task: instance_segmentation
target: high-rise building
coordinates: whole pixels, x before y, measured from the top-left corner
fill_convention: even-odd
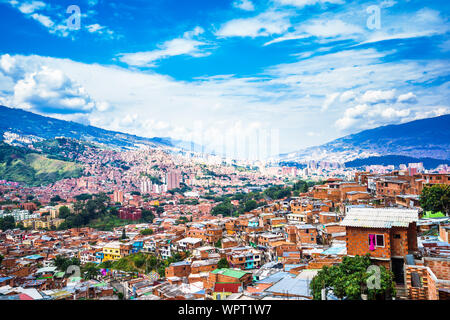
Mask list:
[[[115,190],[113,195],[113,199],[117,204],[117,202],[122,204],[124,201],[124,196],[123,191],[117,190]]]
[[[152,192],[152,183],[150,179],[143,179],[142,181],[141,179],[141,184],[140,188],[141,194],[147,194]]]
[[[178,170],[172,170],[168,172],[166,176],[167,186],[167,190],[175,189],[176,188],[180,188],[181,176],[181,172]]]

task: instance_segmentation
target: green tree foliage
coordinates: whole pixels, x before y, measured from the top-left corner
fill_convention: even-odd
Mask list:
[[[122,229],[122,234],[121,239],[124,240],[128,238],[126,235],[125,228]]]
[[[178,220],[177,218],[176,224],[186,224],[188,221],[187,217],[183,216],[181,216]]]
[[[143,209],[142,212],[141,219],[143,222],[152,223],[154,218],[155,218],[154,214],[152,210]]]
[[[59,202],[63,200],[59,195],[56,195],[49,200],[52,202]]]
[[[59,208],[59,218],[63,219],[67,218],[70,215],[70,211],[68,207],[67,206],[63,206]]]
[[[380,299],[391,299],[395,294],[395,286],[393,274],[381,266],[380,285],[380,289],[368,289],[367,284],[367,280],[374,273],[366,271],[371,264],[369,255],[351,257],[345,256],[340,264],[332,266],[324,266],[312,280],[310,286],[315,300],[320,300],[322,288],[328,292],[332,290],[333,294],[340,299],[361,300],[361,294],[367,294],[369,300]]]
[[[220,248],[222,247],[222,243],[220,238],[215,244],[215,247]]]
[[[257,208],[258,207],[258,203],[254,200],[249,200],[245,202],[244,209],[245,212],[249,212]]]
[[[224,216],[232,216],[233,212],[236,210],[235,208],[229,199],[225,199],[224,201],[213,208],[211,212],[212,215],[218,215],[220,214]]]
[[[0,254],[0,266],[4,258],[4,256]]]
[[[448,216],[450,212],[450,185],[445,185],[437,184],[430,187],[426,186],[424,187],[420,196],[420,204],[424,211],[441,212],[445,212]]]
[[[292,196],[291,195],[291,188],[287,187],[277,186],[273,186],[268,188],[262,193],[268,197],[272,199],[280,199],[288,197]]]
[[[66,216],[65,221],[61,224],[59,228],[60,230],[77,227],[82,227],[91,224],[93,220],[101,219],[109,216],[108,208],[107,206],[109,199],[105,193],[101,193],[93,197],[90,194],[90,198],[86,202],[78,201],[74,204],[74,208],[75,214]]]
[[[151,229],[143,229],[145,230],[141,230],[140,233],[140,234],[145,236],[150,235],[154,234],[153,233],[153,230]]]
[[[221,258],[218,262],[218,267],[219,269],[224,268],[229,268],[229,264],[226,258]]]
[[[11,216],[7,216],[3,218],[0,218],[0,230],[5,231],[10,229],[14,229],[15,227],[15,222],[14,217]]]
[[[88,280],[97,278],[99,274],[99,270],[96,264],[91,262],[85,264],[81,267],[81,271],[84,279]]]
[[[71,265],[75,265],[80,266],[80,261],[77,257],[69,258],[61,255],[57,255],[59,256],[56,256],[53,262],[57,269],[61,271],[66,272],[68,267]]]

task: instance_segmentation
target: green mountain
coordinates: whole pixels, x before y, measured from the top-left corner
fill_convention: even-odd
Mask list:
[[[83,171],[83,167],[77,163],[55,159],[51,159],[44,155],[32,152],[28,149],[11,146],[0,141],[0,179],[24,183],[27,185],[34,186],[50,184],[62,179],[69,178],[80,177]]]

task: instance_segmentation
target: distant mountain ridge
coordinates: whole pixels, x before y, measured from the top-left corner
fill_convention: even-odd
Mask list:
[[[337,139],[323,145],[314,147],[310,147],[296,152],[280,155],[280,159],[284,161],[297,161],[320,160],[342,162],[346,162],[361,158],[365,158],[373,156],[377,156],[398,155],[416,158],[428,158],[446,160],[450,159],[450,114],[440,116],[412,121],[403,124],[382,126],[372,129],[366,130]]]
[[[0,130],[1,140],[5,132],[10,132],[22,135],[36,136],[45,139],[53,139],[56,137],[63,137],[99,143],[113,147],[128,148],[132,148],[138,145],[146,145],[152,147],[162,146],[163,147],[174,147],[170,139],[164,138],[146,138],[124,133],[106,130],[92,126],[88,126],[73,122],[43,116],[20,109],[0,106]]]

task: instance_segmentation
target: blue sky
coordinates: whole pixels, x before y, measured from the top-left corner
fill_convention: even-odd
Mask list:
[[[272,149],[281,152],[288,152],[323,143],[347,134],[386,124],[397,123],[449,113],[449,78],[450,70],[449,1],[427,1],[265,0],[198,0],[106,1],[102,0],[36,1],[0,0],[0,103],[59,118],[149,137],[158,136],[194,141],[220,152],[229,141],[252,139],[256,132],[270,132],[277,143]],[[70,29],[67,24],[70,13],[65,12],[70,5],[80,6],[80,29]]]

